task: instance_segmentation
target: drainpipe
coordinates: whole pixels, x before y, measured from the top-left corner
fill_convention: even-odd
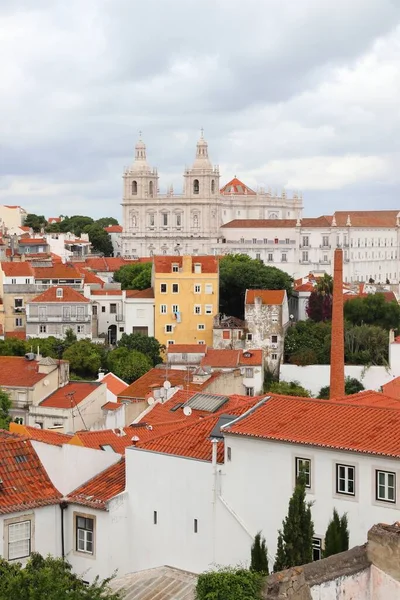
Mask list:
[[[68,508],[68,504],[65,500],[60,503],[61,517],[61,550],[62,558],[64,561],[65,555],[65,549],[64,528],[64,511]]]

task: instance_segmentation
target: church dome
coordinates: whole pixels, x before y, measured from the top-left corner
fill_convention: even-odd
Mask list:
[[[142,139],[140,138],[135,147],[135,159],[131,171],[145,171],[149,172],[151,169],[147,162],[146,153],[146,146]]]
[[[196,158],[193,164],[193,169],[212,169],[212,165],[209,159],[208,154],[208,145],[203,136],[203,130],[202,130],[200,139],[197,143],[196,152]]]

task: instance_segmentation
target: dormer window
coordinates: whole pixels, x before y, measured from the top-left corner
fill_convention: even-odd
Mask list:
[[[175,263],[173,263],[172,266],[172,272],[176,273],[179,272],[179,264]]]
[[[197,274],[201,273],[201,264],[197,263],[195,263],[194,266],[194,273],[199,273]]]
[[[195,194],[199,194],[199,180],[197,179],[196,178],[193,182],[193,193]]]
[[[133,180],[135,181],[132,181],[132,195],[137,195],[137,181]]]
[[[56,297],[58,298],[62,298],[63,296],[63,289],[61,288],[57,288],[56,293]]]

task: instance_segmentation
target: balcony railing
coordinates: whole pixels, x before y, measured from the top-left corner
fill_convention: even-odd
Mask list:
[[[54,322],[67,323],[76,322],[80,323],[85,322],[90,322],[91,318],[91,315],[78,316],[70,317],[72,316],[48,315],[43,316],[33,315],[27,315],[27,323],[40,322],[38,323],[47,322]]]

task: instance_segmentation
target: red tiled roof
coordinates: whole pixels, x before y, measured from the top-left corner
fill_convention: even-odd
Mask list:
[[[118,225],[112,225],[104,228],[107,233],[122,233],[123,230],[122,226]]]
[[[38,428],[26,425],[22,425],[12,422],[9,425],[10,432],[37,441],[44,442],[49,444],[61,446],[63,444],[69,443],[72,438],[72,435],[50,430]]]
[[[263,305],[282,305],[284,301],[286,293],[285,290],[261,290],[247,289],[245,297],[245,304],[255,304],[255,297],[261,297]]]
[[[223,195],[227,195],[231,194],[240,195],[256,195],[256,192],[251,189],[235,177],[231,181],[226,184],[219,192]]]
[[[400,400],[400,377],[397,377],[382,386],[383,393],[387,396],[397,400]],[[400,339],[398,342],[396,337],[396,343],[400,343]]]
[[[26,245],[43,245],[43,244],[47,245],[47,243],[46,239],[42,238],[23,238],[19,241],[23,244]]]
[[[81,445],[88,448],[97,449],[101,449],[105,446],[111,446],[115,453],[125,454],[125,448],[132,445],[131,438],[128,434],[127,436],[123,430],[122,436],[120,431],[116,432],[115,430],[110,429],[106,430],[86,431],[77,431],[71,441],[71,444],[76,445]]]
[[[30,301],[29,303],[47,303],[51,302],[62,303],[87,303],[91,301],[87,298],[86,298],[76,290],[70,287],[66,286],[59,287],[55,286],[48,289]],[[57,297],[57,290],[62,288],[62,297]]]
[[[109,410],[113,411],[121,409],[123,406],[123,404],[115,401],[108,401],[101,407],[103,411],[104,410]]]
[[[337,226],[341,227],[345,227],[348,219],[350,216],[351,227],[368,227],[391,228],[396,228],[398,210],[384,210],[382,211],[336,211],[334,214]]]
[[[24,261],[20,262],[1,262],[1,268],[4,274],[8,277],[32,277],[33,273],[30,263]]]
[[[121,296],[122,294],[122,290],[114,289],[103,289],[99,290],[91,290],[91,295],[117,296]]]
[[[87,268],[78,263],[74,263],[76,267],[76,268],[79,272],[84,278],[84,283],[87,284],[99,284],[102,288],[104,285],[104,281],[100,278],[93,272],[91,271]]]
[[[377,392],[371,390],[367,390],[361,392],[339,398],[336,398],[332,401],[336,402],[368,406],[372,406],[384,408],[392,408],[400,410],[400,399],[394,399],[390,394]]]
[[[199,391],[206,389],[221,373],[219,372],[214,372],[211,377],[201,384],[193,383],[193,373],[189,373],[185,370],[167,370],[164,368],[153,368],[134,382],[119,395],[119,399],[143,399],[155,388],[162,387],[167,378],[173,388],[179,386],[192,390]]]
[[[125,490],[125,459],[121,458],[119,462],[111,466],[72,492],[68,496],[68,500],[73,503],[97,509],[107,510],[107,502]]]
[[[204,344],[172,344],[167,347],[167,354],[175,353],[179,353],[206,354],[207,350],[207,346]]]
[[[242,350],[240,355],[239,360],[240,365],[247,366],[258,366],[262,365],[263,361],[263,351],[260,349],[249,349],[247,350]],[[250,356],[244,356],[250,354]]]
[[[250,398],[245,396],[246,399],[236,403],[237,406],[225,404],[219,412],[203,418],[197,418],[196,422],[187,424],[183,422],[182,427],[173,430],[172,432],[157,436],[146,442],[139,442],[136,447],[152,451],[210,461],[212,456],[212,445],[210,437],[212,431],[217,424],[221,414],[230,414],[234,418],[242,414],[257,404],[261,400],[257,397]],[[224,456],[224,444],[221,440],[217,446],[217,458],[218,462],[223,462]],[[150,415],[146,415],[147,420]]]
[[[40,407],[46,407],[66,409],[70,409],[84,400],[97,388],[101,385],[101,382],[71,381],[68,384],[52,393],[40,403]]]
[[[0,505],[0,514],[7,514],[20,512],[42,506],[58,503],[62,496],[51,482],[30,441],[25,438],[16,439],[12,437],[0,439],[0,472],[2,481],[0,489],[1,498]]]
[[[106,384],[108,390],[117,396],[119,394],[128,387],[128,384],[110,372],[105,375],[101,380],[101,382]]]
[[[23,230],[25,232],[29,232],[31,231],[31,227],[27,226],[20,226],[19,229]]]
[[[151,287],[143,290],[126,290],[126,298],[154,298],[154,291]]]
[[[384,408],[368,405],[357,405],[353,403],[306,398],[271,396],[264,404],[235,424],[223,429],[228,433],[273,440],[373,454],[400,457],[400,410],[391,408]]]
[[[24,330],[18,330],[13,331],[5,332],[5,338],[15,338],[23,340],[27,339],[26,338],[26,331]]]
[[[345,294],[343,298],[344,301],[346,301],[354,299],[362,299],[374,295],[372,294],[364,293],[361,293],[357,294]],[[384,296],[386,302],[397,302],[396,296],[395,296],[394,292],[390,291],[388,292],[376,292],[376,294],[379,294]]]
[[[53,263],[52,267],[36,267],[32,264],[33,271],[36,279],[72,279],[81,280],[82,276],[79,272],[74,265],[70,264],[57,263]]]
[[[241,351],[232,349],[216,349],[210,348],[202,359],[201,366],[218,367],[239,367],[239,358]]]
[[[86,258],[86,265],[95,271],[108,272],[114,272],[123,266],[131,263],[120,257],[94,257],[92,258]]]
[[[0,356],[0,386],[5,387],[32,387],[41,380],[47,377],[47,373],[38,373],[38,363],[35,361],[29,361],[24,357],[4,356]]]
[[[295,286],[294,290],[298,292],[310,292],[310,293],[314,291],[314,285],[310,282],[306,282]]]
[[[61,222],[61,218],[59,217],[49,217],[48,222],[49,224],[53,223],[57,223]]]
[[[154,259],[154,267],[156,273],[172,273],[172,264],[177,264],[182,268],[183,256],[156,256]],[[192,272],[194,272],[194,264],[200,264],[202,273],[218,273],[218,259],[214,256],[192,256]]]

